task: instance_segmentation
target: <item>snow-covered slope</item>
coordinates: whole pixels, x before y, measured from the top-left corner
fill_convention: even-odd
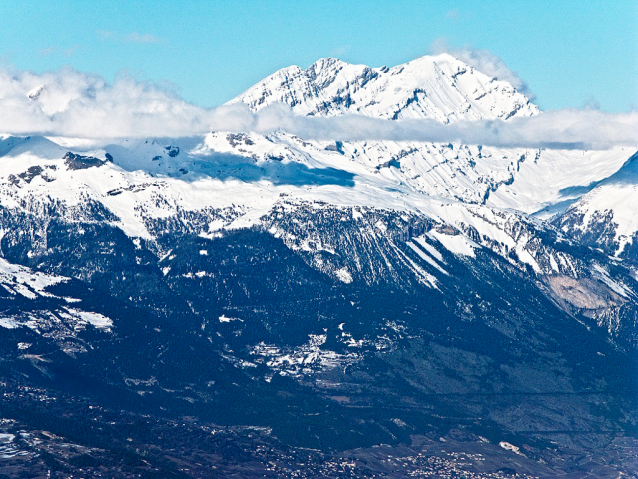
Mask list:
[[[374,69],[361,65],[352,65],[330,58],[320,60],[305,70],[295,66],[283,69],[260,82],[229,103],[244,102],[254,111],[276,102],[287,103],[296,114],[329,116],[352,113],[390,119],[429,118],[445,123],[458,120],[503,119],[540,114],[539,109],[508,83],[491,78],[447,54],[426,56],[390,69],[386,67]],[[510,208],[547,217],[560,213],[597,183],[614,174],[635,150],[619,148],[609,151],[532,150],[413,142],[369,141],[317,146],[331,149],[350,159],[394,178],[414,191],[475,203],[484,203],[501,208]]]
[[[0,257],[0,327],[0,331],[9,329],[28,328],[36,334],[56,341],[61,348],[69,354],[86,351],[81,341],[76,336],[90,325],[104,332],[110,332],[113,325],[112,320],[101,314],[85,309],[83,300],[75,297],[55,295],[47,290],[54,286],[69,282],[70,278],[42,273],[20,265],[12,264]],[[31,343],[18,343],[18,350],[27,350]]]
[[[447,54],[435,56],[426,56],[392,68],[372,68],[362,65],[352,65],[333,58],[321,59],[305,70],[297,66],[285,68],[265,79],[231,102],[245,102],[254,110],[276,102],[290,104],[296,113],[308,115],[333,115],[347,113],[357,113],[375,117],[395,119],[416,118],[431,118],[445,123],[460,119],[491,119],[533,115],[538,113],[538,108],[508,83],[491,78]]]
[[[628,160],[620,170],[595,186],[592,190],[581,198],[568,209],[556,222],[566,234],[590,245],[602,248],[607,252],[616,256],[629,256],[638,259],[638,152]]]
[[[503,184],[490,195],[488,204],[495,207],[511,208],[544,218],[549,218],[565,210],[568,206],[607,178],[615,174],[635,151],[635,149],[618,147],[608,151],[548,150],[538,151],[533,161],[520,162],[518,171],[513,175],[511,184]]]

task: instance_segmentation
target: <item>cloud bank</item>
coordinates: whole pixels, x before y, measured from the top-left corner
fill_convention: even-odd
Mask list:
[[[348,141],[380,140],[433,142],[437,143],[458,142],[463,144],[486,145],[509,148],[528,148],[604,150],[617,146],[638,146],[638,112],[623,114],[611,114],[593,110],[565,110],[544,112],[534,117],[516,118],[506,120],[459,121],[446,125],[430,119],[406,120],[395,121],[372,118],[359,115],[346,115],[335,117],[304,117],[292,115],[288,107],[272,106],[255,115],[252,131],[267,132],[279,128],[307,139],[325,140],[332,139]]]
[[[578,149],[608,149],[615,146],[638,146],[638,112],[611,114],[595,110],[565,110],[544,112],[534,117],[484,121],[459,121],[446,125],[427,119],[393,121],[357,115],[346,115],[334,117],[310,117],[295,115],[287,105],[272,105],[253,114],[243,103],[208,109],[189,104],[173,91],[127,77],[120,77],[111,85],[100,77],[65,69],[58,72],[39,75],[26,72],[0,72],[0,133],[19,135],[37,135],[100,139],[131,137],[176,137],[201,135],[213,130],[266,133],[283,130],[309,140],[373,141],[378,140],[439,142],[455,142],[506,147]]]

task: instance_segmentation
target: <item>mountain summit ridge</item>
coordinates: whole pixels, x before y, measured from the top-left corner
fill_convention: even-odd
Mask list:
[[[509,83],[488,76],[448,54],[425,56],[394,67],[371,68],[367,66],[350,64],[334,58],[322,58],[304,70],[297,66],[283,68],[258,83],[228,103],[244,102],[254,111],[277,101],[290,105],[295,113],[309,115],[324,115],[329,116],[347,113],[356,113],[385,119],[428,118],[447,123],[459,120],[504,119],[521,116],[531,116],[539,113],[539,108]]]

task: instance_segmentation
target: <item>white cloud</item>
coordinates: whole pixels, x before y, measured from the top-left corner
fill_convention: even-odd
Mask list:
[[[529,98],[533,99],[534,95],[526,83],[521,79],[517,73],[509,69],[502,59],[498,56],[487,50],[479,49],[473,49],[468,47],[460,48],[452,48],[444,38],[440,38],[434,41],[430,49],[435,54],[448,53],[485,74],[510,83],[514,87]]]
[[[124,75],[110,85],[99,76],[84,74],[71,69],[63,69],[57,72],[38,75],[27,72],[10,73],[0,71],[0,131],[17,134],[52,134],[68,136],[103,138],[107,137],[181,135],[204,131],[208,128],[206,118],[209,112],[188,103],[172,92],[147,83],[136,81]]]
[[[347,115],[335,117],[308,117],[295,115],[288,106],[279,104],[265,108],[258,113],[252,113],[245,105],[237,104],[208,109],[192,105],[170,90],[124,76],[110,84],[98,76],[81,73],[71,69],[64,69],[57,72],[39,75],[27,72],[0,72],[0,132],[17,135],[46,135],[85,138],[147,137],[176,137],[203,134],[211,130],[269,132],[281,129],[307,139],[424,141],[431,142],[456,142],[511,147],[587,149],[606,149],[617,145],[636,146],[638,142],[638,112],[611,114],[592,109],[548,111],[534,117],[484,121],[460,121],[447,125],[431,120],[384,120],[358,115]]]
[[[547,111],[533,117],[514,118],[507,120],[458,121],[447,125],[428,119],[391,121],[355,115],[331,117],[304,117],[292,115],[288,107],[274,105],[262,110],[255,118],[252,130],[266,132],[280,128],[307,139],[333,139],[346,141],[375,140],[442,142],[459,142],[465,144],[478,144],[505,147],[515,147],[602,150],[617,146],[638,146],[638,112],[612,114],[594,110],[567,110]]]

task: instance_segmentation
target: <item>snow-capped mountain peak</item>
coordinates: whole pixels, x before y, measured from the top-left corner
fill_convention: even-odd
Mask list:
[[[446,123],[463,119],[469,120],[502,118],[506,119],[516,116],[530,116],[538,113],[539,109],[509,83],[491,78],[448,54],[425,56],[392,68],[371,68],[364,65],[354,65],[332,58],[320,59],[305,70],[295,66],[280,70],[257,84],[229,103],[244,102],[254,111],[276,102],[287,103],[297,114],[330,116],[348,113],[356,113],[375,117],[392,119],[411,118],[429,118]]]

